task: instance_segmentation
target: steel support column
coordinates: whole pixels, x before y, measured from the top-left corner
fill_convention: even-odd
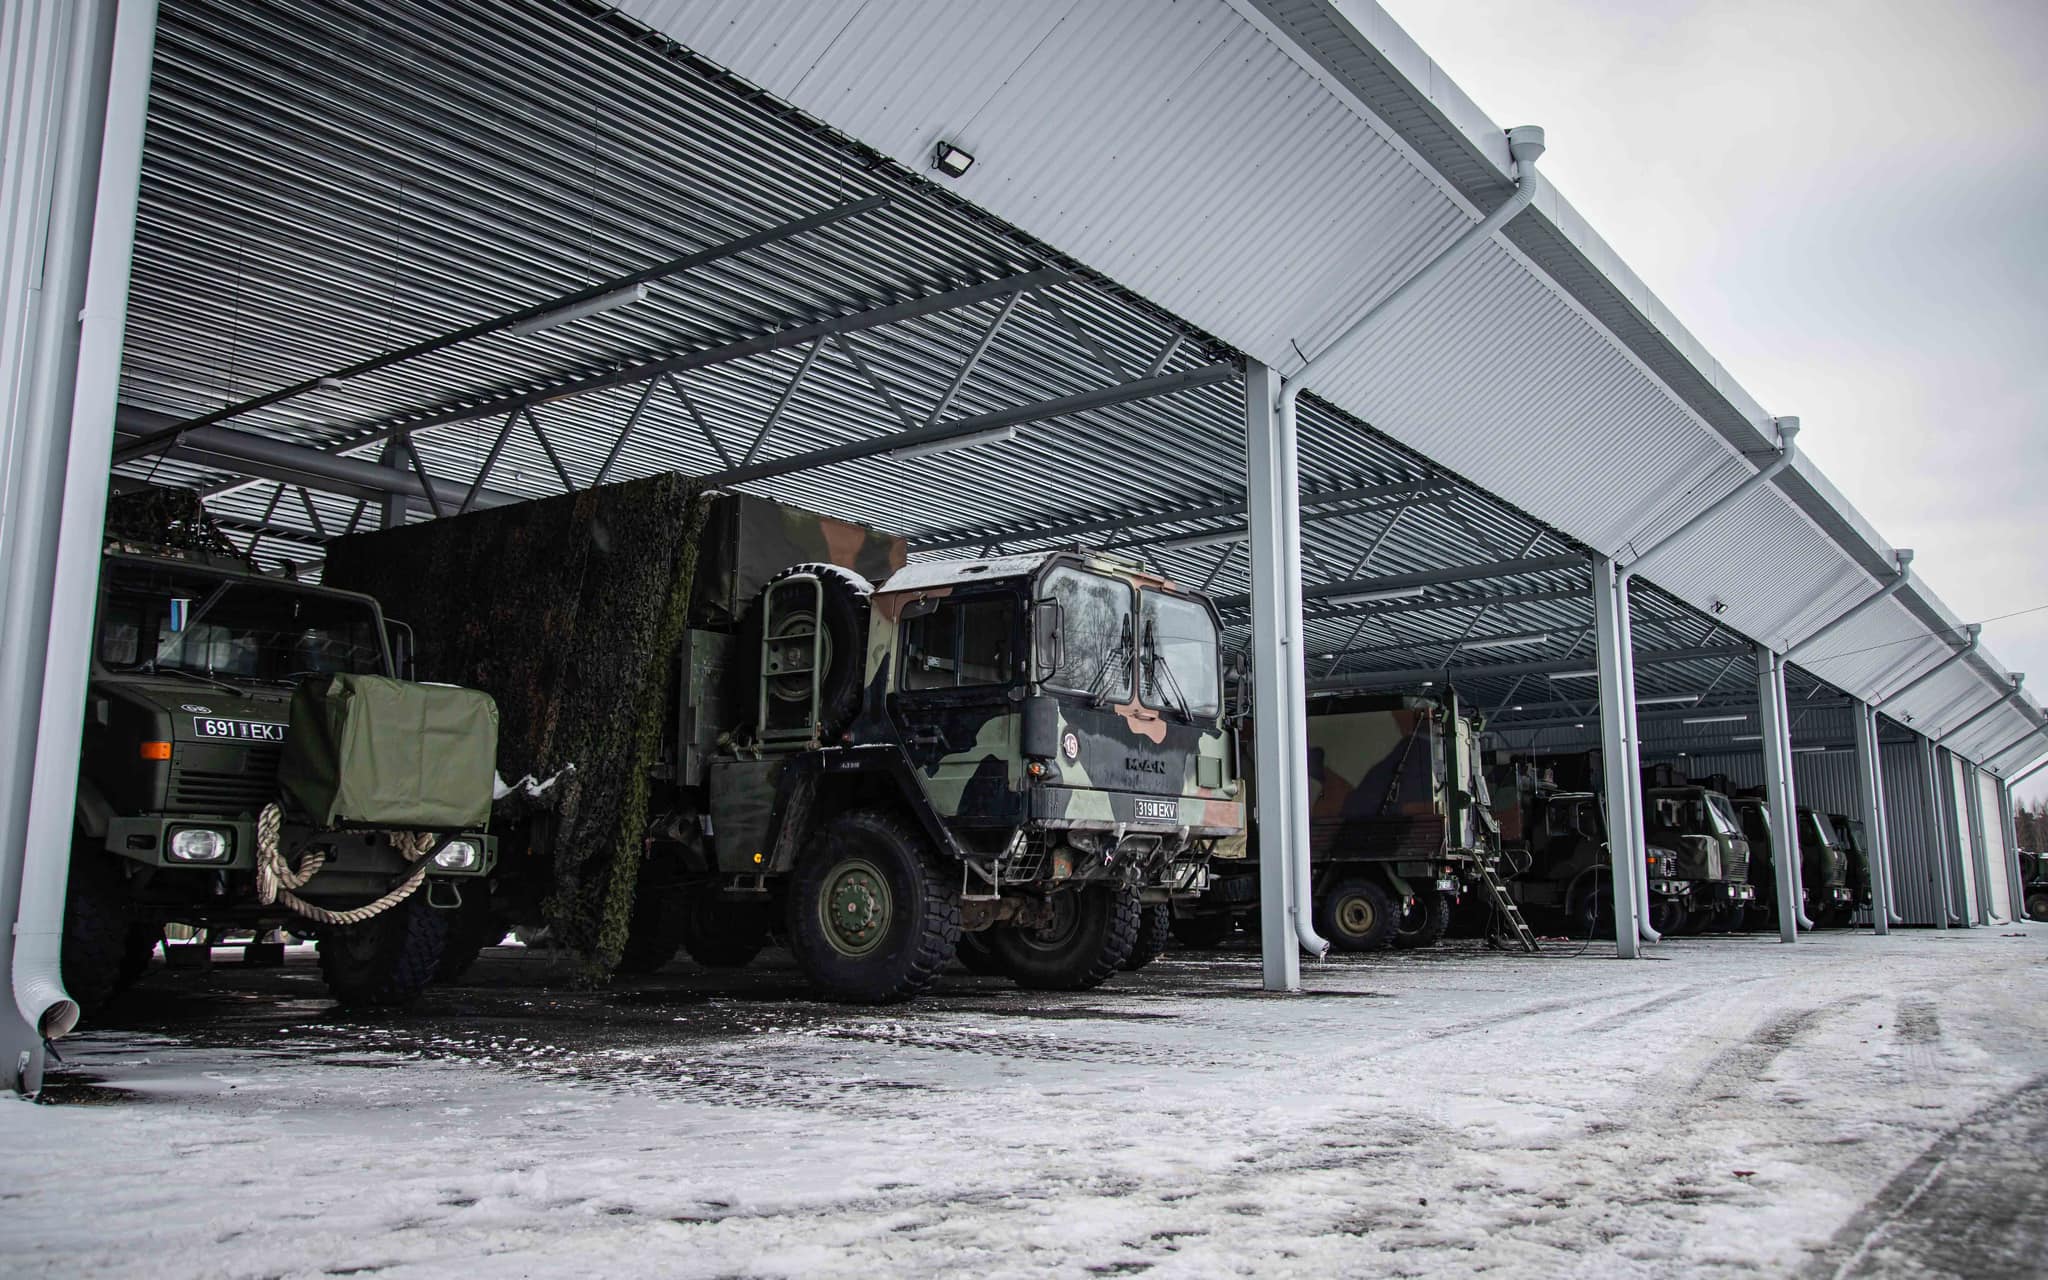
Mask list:
[[[1647,921],[1643,918],[1645,841],[1632,667],[1628,660],[1625,587],[1611,557],[1595,556],[1592,576],[1606,816],[1616,946],[1620,958],[1636,958]]]
[[[1953,806],[1944,803],[1942,770],[1939,749],[1931,738],[1921,735],[1923,773],[1928,793],[1930,830],[1935,843],[1936,878],[1940,888],[1938,909],[1937,928],[1945,930],[1960,922],[1953,908],[1953,880],[1950,858]]]
[[[1245,375],[1247,446],[1248,549],[1251,573],[1251,641],[1256,725],[1262,746],[1256,754],[1252,820],[1259,822],[1263,984],[1270,991],[1299,991],[1300,968],[1296,918],[1309,904],[1297,901],[1292,866],[1298,848],[1305,853],[1308,802],[1303,698],[1294,691],[1303,677],[1299,593],[1298,488],[1290,482],[1293,441],[1281,439],[1275,406],[1280,380],[1270,368],[1248,360]]]
[[[12,998],[0,1016],[0,1081],[27,1092],[41,1087],[45,1043],[70,1031],[78,1012],[61,981],[61,943],[92,625],[127,304],[142,145],[156,26],[156,0],[24,0],[9,7],[0,48],[11,132],[0,168],[9,197],[0,219],[0,521],[0,924],[0,957],[10,974]]]
[[[1761,741],[1776,883],[1778,924],[1781,942],[1795,943],[1802,915],[1797,873],[1799,857],[1795,791],[1784,688],[1784,657],[1766,646],[1758,646],[1757,655]]]
[[[1882,775],[1875,710],[1867,704],[1859,702],[1853,706],[1857,752],[1859,793],[1865,830],[1866,857],[1869,861],[1872,889],[1871,915],[1874,932],[1879,936],[1888,935],[1890,923],[1891,874],[1882,785]]]

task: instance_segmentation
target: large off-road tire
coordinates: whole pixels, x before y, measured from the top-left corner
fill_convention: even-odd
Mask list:
[[[497,945],[509,931],[505,919],[496,913],[490,901],[490,895],[481,884],[468,888],[458,909],[446,913],[448,928],[440,961],[436,968],[435,979],[436,983],[453,983],[465,976],[484,948]]]
[[[1002,964],[1004,973],[1020,986],[1035,990],[1088,990],[1100,985],[1117,971],[1130,956],[1137,937],[1141,911],[1137,896],[1119,886],[1085,885],[1053,895],[1053,920],[1042,928],[1006,927],[989,932],[989,948]]]
[[[359,925],[325,928],[317,943],[318,960],[329,991],[342,1006],[350,1008],[402,1007],[413,1003],[436,976],[446,944],[450,925],[446,913],[432,909],[422,891]]]
[[[147,973],[163,935],[161,926],[156,924],[133,923],[128,929],[116,985],[116,992],[125,991],[143,978]]]
[[[1003,969],[1001,963],[989,948],[987,941],[989,930],[961,934],[956,949],[956,958],[969,972],[978,976],[1003,977]]]
[[[1432,889],[1417,893],[1410,904],[1401,914],[1397,922],[1393,945],[1400,949],[1421,949],[1435,946],[1444,936],[1450,924],[1451,902],[1447,895]]]
[[[1122,971],[1133,972],[1143,968],[1159,958],[1167,948],[1173,923],[1170,903],[1142,904],[1139,910],[1139,921],[1131,952],[1121,965]]]
[[[2048,890],[2034,890],[2029,892],[2025,900],[2027,917],[2036,921],[2048,921]]]
[[[1750,932],[1774,932],[1777,927],[1777,918],[1774,906],[1767,904],[1758,904],[1753,902],[1744,908],[1743,917],[1743,927]]]
[[[1174,917],[1171,922],[1171,936],[1177,945],[1191,949],[1212,949],[1221,945],[1236,932],[1237,922],[1234,916],[1226,912]]]
[[[769,579],[740,622],[735,668],[740,678],[735,688],[750,718],[754,715],[760,688],[763,615],[762,602],[778,583],[794,575],[813,573],[819,577],[823,594],[824,672],[819,684],[821,734],[831,737],[850,724],[860,710],[866,655],[868,583],[857,575],[832,565],[808,563],[791,566]],[[769,701],[808,702],[810,695],[810,675],[770,681]],[[780,613],[774,623],[779,633],[787,627],[810,628],[810,615],[807,611]]]
[[[654,886],[643,882],[636,890],[634,905],[629,917],[627,937],[614,972],[631,976],[650,974],[663,968],[672,961],[683,944],[686,928],[686,903],[681,890],[672,886]]]
[[[813,838],[797,866],[788,897],[788,939],[799,966],[823,997],[847,1002],[877,1004],[909,999],[930,987],[955,953],[960,934],[959,878],[941,873],[923,835],[903,819],[875,810],[855,810],[835,817]]]
[[[125,986],[141,973],[134,967],[132,935],[136,926],[127,913],[125,882],[118,856],[98,848],[87,839],[75,842],[68,879],[61,963],[64,986],[85,1020],[91,1020]]]
[[[1673,897],[1652,897],[1649,922],[1652,929],[1661,936],[1685,936],[1694,915],[1682,899]]]
[[[1355,952],[1371,952],[1385,949],[1391,945],[1399,924],[1401,909],[1387,889],[1376,881],[1363,878],[1351,878],[1339,882],[1317,897],[1314,906],[1314,921],[1317,931],[1337,949]]]
[[[1584,940],[1602,936],[1612,937],[1614,932],[1610,875],[1603,868],[1592,868],[1582,872],[1567,885],[1567,902],[1562,916],[1568,937]]]
[[[768,945],[770,926],[769,910],[767,904],[723,901],[706,892],[692,892],[686,900],[683,910],[682,946],[694,962],[706,968],[729,969],[745,968]]]

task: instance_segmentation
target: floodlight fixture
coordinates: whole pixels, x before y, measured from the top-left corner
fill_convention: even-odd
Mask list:
[[[649,293],[648,284],[641,283],[542,313],[508,327],[506,333],[527,336],[644,301]]]
[[[935,145],[931,159],[931,166],[952,178],[960,178],[975,164],[975,157],[950,141],[941,140]]]

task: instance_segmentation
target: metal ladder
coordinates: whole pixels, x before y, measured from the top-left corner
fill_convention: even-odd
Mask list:
[[[1536,955],[1540,950],[1536,937],[1509,893],[1505,882],[1498,875],[1493,862],[1482,859],[1479,863],[1481,878],[1495,912],[1507,924],[1523,951]]]

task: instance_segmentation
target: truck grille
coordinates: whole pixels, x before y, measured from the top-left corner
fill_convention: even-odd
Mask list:
[[[170,810],[226,814],[254,814],[277,797],[277,775],[281,747],[248,746],[241,771],[199,769],[176,765],[171,778],[169,806]]]
[[[1724,856],[1723,865],[1724,878],[1728,881],[1736,883],[1746,883],[1748,879],[1749,848],[1744,840],[1731,841],[1732,851]]]

